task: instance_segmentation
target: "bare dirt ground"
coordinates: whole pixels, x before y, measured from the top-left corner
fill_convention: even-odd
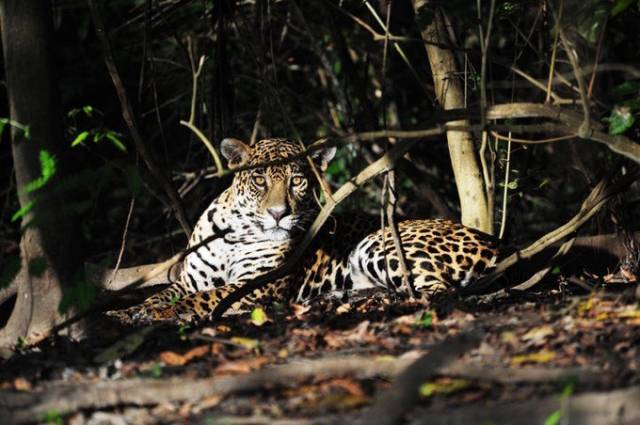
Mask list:
[[[96,318],[89,338],[77,343],[59,335],[0,364],[0,423],[41,422],[79,424],[211,423],[244,424],[336,423],[523,424],[640,424],[640,312],[635,284],[596,284],[590,293],[556,275],[553,282],[534,292],[444,300],[427,307],[377,293],[349,303],[326,299],[311,307],[278,305],[227,318],[220,323],[189,327],[166,325],[133,329],[107,325],[104,317]]]

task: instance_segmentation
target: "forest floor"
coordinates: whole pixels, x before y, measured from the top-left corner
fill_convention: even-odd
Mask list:
[[[571,292],[574,284],[553,282],[535,292],[475,297],[443,301],[428,308],[408,301],[391,300],[380,292],[350,303],[326,299],[311,307],[277,306],[227,318],[218,324],[187,328],[170,325],[126,329],[106,325],[106,317],[97,317],[88,338],[76,343],[65,337],[57,336],[0,364],[0,417],[12,423],[39,422],[81,424],[207,423],[216,424],[374,423],[485,424],[640,424],[640,312],[636,284],[601,284],[590,292]]]

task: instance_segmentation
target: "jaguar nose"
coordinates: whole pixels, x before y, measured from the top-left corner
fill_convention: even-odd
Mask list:
[[[276,222],[279,222],[287,213],[288,212],[286,207],[282,206],[283,207],[275,207],[267,208],[267,212],[273,217]]]

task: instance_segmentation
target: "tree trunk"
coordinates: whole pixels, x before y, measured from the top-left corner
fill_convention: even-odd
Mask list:
[[[486,195],[480,167],[476,155],[471,133],[456,131],[448,131],[447,136],[449,151],[461,206],[461,222],[465,225],[492,234],[492,216]],[[416,17],[424,6],[432,9],[432,21],[421,32],[422,39],[426,42],[435,43],[439,45],[425,44],[428,57],[433,76],[436,96],[441,106],[446,110],[465,107],[464,96],[460,80],[457,76],[459,72],[454,53],[450,50],[441,47],[452,45],[446,29],[445,22],[442,10],[426,0],[412,0]],[[468,121],[463,120],[446,123],[450,125],[469,125]]]
[[[19,201],[22,209],[33,203],[33,208],[22,217],[23,229],[21,243],[22,268],[17,278],[18,288],[16,304],[7,325],[0,333],[0,347],[11,347],[20,339],[27,343],[35,342],[47,335],[50,328],[62,320],[58,307],[63,295],[63,283],[68,283],[81,260],[77,255],[79,238],[78,226],[69,212],[64,212],[65,203],[58,184],[65,175],[65,154],[60,102],[53,66],[52,23],[49,2],[38,0],[2,0],[0,4],[0,15],[5,71],[11,119],[30,127],[30,137],[13,126],[12,131],[12,150]],[[27,184],[38,179],[42,173],[40,157],[43,150],[55,157],[55,171],[52,177],[38,190],[26,190]],[[42,270],[37,270],[36,264],[47,266]]]

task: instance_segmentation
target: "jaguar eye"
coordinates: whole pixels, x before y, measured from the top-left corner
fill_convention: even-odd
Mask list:
[[[302,184],[303,180],[304,179],[300,176],[293,176],[291,179],[291,184],[294,186],[298,186]]]
[[[253,182],[258,186],[263,186],[266,184],[266,180],[264,176],[259,175],[256,175],[252,176],[252,178]]]

